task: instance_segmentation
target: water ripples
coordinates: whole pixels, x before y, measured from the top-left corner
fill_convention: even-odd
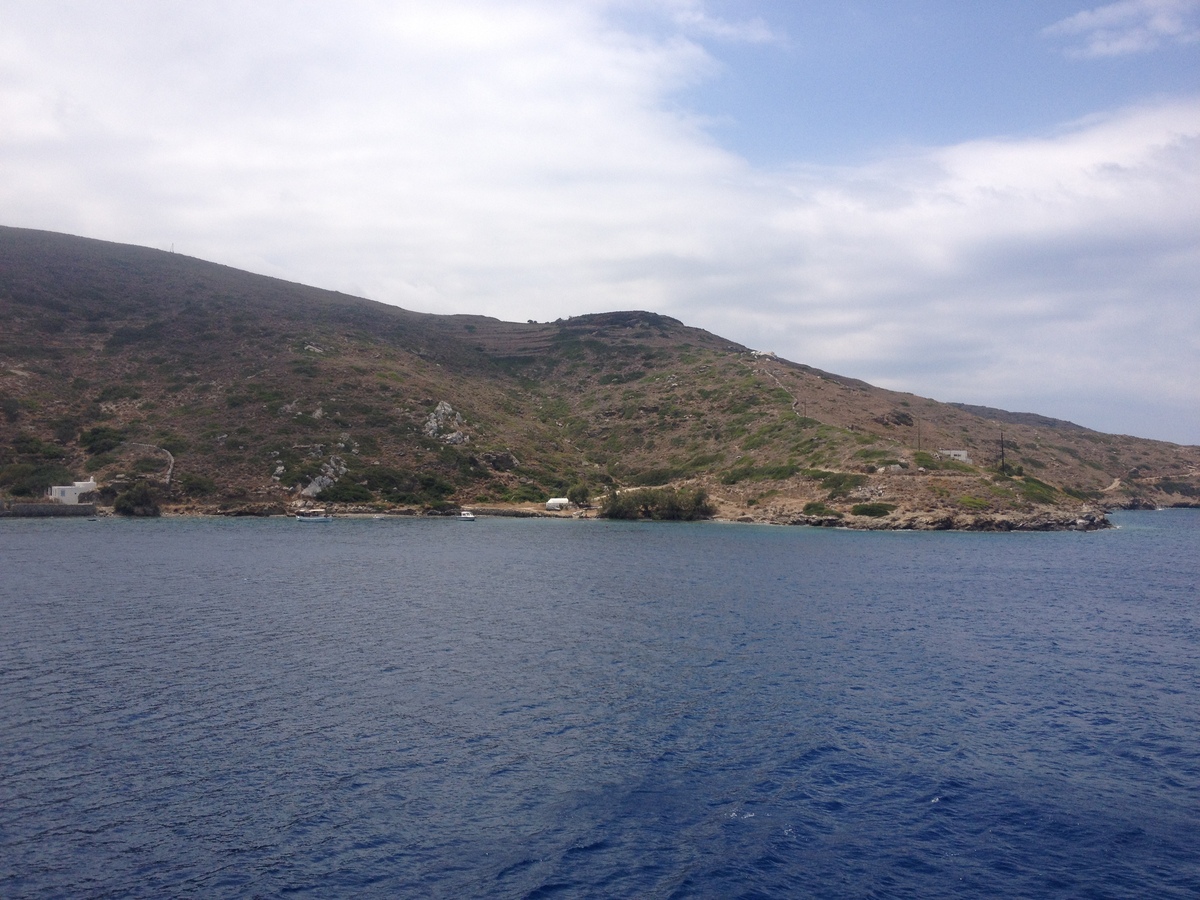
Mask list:
[[[312,530],[284,521],[0,522],[0,717],[0,892],[4,897],[329,894],[544,897],[553,896],[1196,896],[1200,885],[1200,613],[1197,604],[1200,517],[1186,512],[1165,522],[1131,514],[1121,532],[1089,535],[885,535],[774,528],[506,521],[347,521]]]

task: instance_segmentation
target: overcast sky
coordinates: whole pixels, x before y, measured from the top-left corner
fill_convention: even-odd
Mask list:
[[[616,309],[650,309],[784,357],[920,395],[1054,415],[1107,431],[1200,444],[1200,0],[1125,0],[1104,4],[1058,0],[546,0],[343,0],[339,3],[0,0],[0,223],[152,246],[428,312],[477,313],[524,322]]]

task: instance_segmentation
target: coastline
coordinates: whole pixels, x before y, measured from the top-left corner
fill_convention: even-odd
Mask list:
[[[716,515],[702,520],[716,523],[831,528],[858,531],[954,531],[975,532],[1096,531],[1114,527],[1106,514],[1112,510],[1093,508],[1009,510],[1001,512],[968,512],[946,509],[897,509],[884,516],[844,515],[807,515],[786,505],[759,507],[737,505],[718,500]],[[479,517],[557,519],[562,520],[600,520],[597,509],[550,511],[528,504],[471,505],[436,511],[410,507],[381,508],[355,505],[325,504],[335,519],[417,518],[455,518],[463,507]],[[296,510],[279,504],[211,505],[197,504],[173,505],[161,507],[161,518],[221,517],[226,518],[294,517]],[[100,507],[90,514],[94,517],[105,518],[116,516],[110,507]]]

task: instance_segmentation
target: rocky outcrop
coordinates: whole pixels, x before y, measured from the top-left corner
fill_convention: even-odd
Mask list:
[[[479,454],[482,461],[490,468],[496,471],[511,471],[521,464],[514,454],[506,450],[504,451],[490,451]]]
[[[258,504],[241,506],[221,507],[218,511],[219,515],[230,517],[267,517],[275,515],[286,515],[287,511],[282,505],[274,504]]]
[[[893,410],[887,414],[874,417],[873,419],[876,423],[887,426],[896,425],[910,427],[914,426],[914,420],[911,414],[902,410]]]
[[[1093,531],[1112,527],[1105,514],[1097,510],[1068,510],[1049,508],[1037,508],[1027,511],[1008,511],[1000,513],[973,513],[939,509],[928,510],[900,508],[885,516],[877,517],[861,515],[811,515],[791,513],[777,509],[765,509],[750,513],[733,514],[730,518],[738,522],[836,528],[852,530],[890,530],[1006,532],[1025,531]]]
[[[314,497],[327,488],[333,486],[340,477],[346,473],[347,468],[343,460],[337,456],[331,456],[329,461],[323,464],[321,471],[300,493],[307,497]]]
[[[438,440],[449,445],[461,445],[469,442],[469,437],[461,430],[464,425],[463,417],[445,400],[439,402],[426,421],[423,429],[424,435]]]
[[[1093,511],[1078,512],[1048,509],[1029,512],[1014,511],[997,514],[964,514],[935,512],[920,512],[896,516],[884,526],[899,530],[953,530],[991,532],[1033,531],[1060,531],[1064,530],[1093,531],[1111,527],[1111,523],[1103,512]]]

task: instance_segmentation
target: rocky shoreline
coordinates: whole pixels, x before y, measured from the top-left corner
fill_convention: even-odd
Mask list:
[[[812,515],[776,508],[730,508],[730,504],[723,504],[711,521],[728,523],[833,528],[860,531],[954,531],[1004,533],[1009,532],[1092,531],[1114,527],[1103,509],[1041,509],[984,513],[972,513],[941,509],[925,510],[898,510],[881,517],[846,515]],[[230,517],[269,517],[294,515],[297,509],[278,504],[163,506],[162,515],[169,517],[213,516]],[[596,518],[596,510],[548,511],[527,505],[468,506],[477,516],[488,517],[572,519]],[[458,514],[458,508],[437,511],[414,508],[383,509],[367,506],[327,504],[334,516],[349,518],[385,517],[452,517]],[[98,511],[100,515],[112,514],[108,509]]]
[[[865,531],[943,531],[1002,532],[1093,531],[1114,527],[1103,511],[1091,510],[1081,512],[1039,511],[1026,513],[1016,512],[976,515],[933,510],[935,511],[895,513],[886,517],[875,518],[863,516],[761,515],[746,513],[728,521],[747,523],[838,528]]]

